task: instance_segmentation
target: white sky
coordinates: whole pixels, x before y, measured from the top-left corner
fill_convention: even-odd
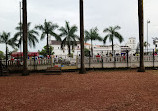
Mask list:
[[[120,31],[125,40],[122,44],[123,46],[130,36],[131,37],[136,37],[138,43],[138,14],[137,9],[138,11],[137,4],[138,0],[84,0],[85,28],[86,29],[88,30],[93,27],[98,27],[100,35],[104,37],[103,29],[108,28],[106,27],[118,25],[122,28]],[[43,24],[45,18],[46,19],[55,23],[56,23],[60,26],[66,25],[65,24],[66,20],[70,22],[70,26],[75,24],[79,27],[79,0],[27,0],[28,2],[28,22],[32,22],[32,29],[35,25],[42,24]],[[21,0],[0,0],[0,33],[2,33],[2,31],[11,32],[12,37],[13,36],[15,32],[15,28],[17,25],[19,21],[19,1]],[[152,37],[158,37],[158,17],[157,13],[158,9],[158,0],[144,0],[144,7],[145,29],[145,41],[146,39],[146,32],[147,34],[146,22],[148,19],[152,22],[149,25],[149,42],[152,46]],[[35,49],[30,49],[30,51],[37,51],[42,49],[45,44],[46,46],[46,40],[42,40],[39,44],[38,43]],[[1,44],[0,45],[0,50],[5,51],[5,45]],[[100,42],[95,42],[95,44],[103,44]],[[118,42],[115,38],[115,43],[119,43]]]

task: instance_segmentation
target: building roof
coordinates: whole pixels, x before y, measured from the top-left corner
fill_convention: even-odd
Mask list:
[[[86,43],[83,45],[90,45],[92,44]]]
[[[61,42],[60,41],[52,40],[51,39],[51,44],[49,45],[61,45]]]
[[[137,39],[135,37],[131,37],[128,39]]]
[[[49,45],[61,45],[61,42],[60,41],[52,40],[51,39],[51,44]],[[76,41],[77,44],[80,44],[80,41]]]

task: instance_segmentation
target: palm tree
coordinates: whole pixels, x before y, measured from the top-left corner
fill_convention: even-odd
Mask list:
[[[90,39],[91,43],[91,54],[93,58],[93,41],[97,40],[102,41],[103,40],[98,33],[98,31],[97,27],[90,29],[89,33],[86,29],[85,34],[85,42],[89,41]]]
[[[31,22],[27,23],[27,34],[28,44],[31,48],[32,46],[35,47],[37,42],[38,44],[39,42],[37,38],[38,34],[39,36],[38,32],[33,29],[30,29],[31,23],[29,23]],[[15,28],[18,32],[14,35],[14,39],[17,40],[18,44],[17,42],[19,48],[20,46],[21,48],[21,45],[23,41],[23,36],[21,36],[22,31],[23,33],[22,26],[24,24],[20,24],[19,22],[19,26],[18,26]]]
[[[143,0],[138,0],[138,10],[139,24],[139,36],[140,50],[140,66],[138,70],[138,72],[145,72],[144,61],[144,22],[143,7]]]
[[[80,39],[81,53],[81,63],[80,74],[85,74],[86,72],[85,66],[84,63],[84,55],[85,57],[84,50],[84,11],[83,0],[79,0],[79,6],[80,10],[79,8],[80,12],[80,16],[79,14],[80,18]]]
[[[3,32],[1,36],[0,34],[0,43],[4,43],[6,46],[6,65],[7,67],[8,54],[8,45],[9,45],[14,48],[15,48],[15,44],[16,46],[14,39],[12,38],[10,38],[10,33],[4,32]]]
[[[158,37],[151,38],[153,39],[153,45],[155,45],[155,49],[156,51],[157,44],[156,44],[158,40]]]
[[[78,29],[77,26],[73,25],[75,26],[70,27],[69,22],[66,21],[65,26],[66,27],[62,27],[58,30],[62,33],[60,33],[60,37],[64,37],[64,38],[61,43],[61,48],[63,49],[67,44],[68,50],[69,57],[71,53],[71,47],[72,45],[72,50],[74,46],[78,44],[77,43],[76,39],[78,39],[78,36],[74,33],[76,33]]]
[[[23,62],[24,60],[23,67],[23,71],[22,75],[25,76],[29,75],[29,72],[27,68],[27,59],[28,49],[27,42],[28,44],[27,39],[28,34],[27,31],[28,31],[27,24],[27,0],[23,0],[22,4],[23,6],[23,27],[22,25],[23,29],[22,27],[23,33]]]
[[[104,37],[103,41],[104,45],[109,37],[109,41],[112,42],[112,53],[114,50],[114,46],[113,48],[114,42],[114,37],[118,39],[120,43],[122,43],[124,39],[123,39],[122,35],[118,32],[116,31],[122,28],[119,26],[114,26],[116,27],[111,27],[104,29],[104,31],[102,32],[109,33]]]
[[[45,37],[46,35],[47,39],[47,45],[46,43],[47,47],[47,54],[50,55],[49,50],[49,42],[48,44],[49,40],[48,39],[49,35],[52,36],[54,36],[57,41],[60,41],[61,40],[59,36],[54,32],[56,28],[57,30],[58,26],[57,24],[53,24],[52,22],[47,22],[46,19],[43,25],[39,25],[35,26],[35,28],[41,30],[42,32],[41,36],[41,40],[43,40]]]
[[[149,43],[145,41],[144,44],[144,46],[148,54],[147,47],[151,45]]]

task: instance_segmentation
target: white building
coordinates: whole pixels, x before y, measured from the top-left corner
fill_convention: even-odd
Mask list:
[[[132,37],[130,38],[129,38],[127,43],[124,45],[127,46],[132,50],[128,53],[131,54],[135,54],[136,52],[136,46],[137,48],[136,43],[136,38]]]
[[[93,54],[96,55],[101,54],[106,55],[110,55],[108,54],[112,53],[112,45],[95,45],[93,48]],[[115,55],[116,54],[120,54],[121,53],[121,49],[119,45],[118,44],[114,44]]]
[[[57,56],[61,56],[67,58],[68,52],[68,48],[66,45],[62,51],[61,46],[61,42],[60,41],[52,40],[50,41],[49,42],[49,46],[50,44],[53,48],[53,52],[56,53],[53,55]],[[72,53],[74,57],[80,54],[80,45],[79,41],[77,41],[77,45],[72,49],[72,46],[71,49],[71,53]],[[91,44],[85,43],[84,45],[86,46],[84,47],[90,50],[91,48]]]
[[[124,53],[128,50],[129,50],[129,54],[134,54],[136,51],[136,39],[133,37],[131,37],[125,45],[126,46],[121,46],[117,44],[114,44],[114,46],[115,54],[119,54]],[[64,56],[66,58],[68,54],[68,48],[66,45],[62,51],[61,46],[61,42],[54,40],[50,40],[50,37],[49,40],[49,45],[50,45],[55,49],[53,50],[55,54],[53,55],[58,56]],[[110,55],[108,54],[112,53],[112,45],[93,45],[93,55],[103,54],[104,55]],[[71,53],[73,53],[73,56],[76,57],[78,55],[80,55],[80,44],[78,40],[76,47],[75,45],[74,49],[73,50],[71,46]],[[90,50],[91,50],[91,44],[87,43],[83,44],[86,46],[84,47]]]

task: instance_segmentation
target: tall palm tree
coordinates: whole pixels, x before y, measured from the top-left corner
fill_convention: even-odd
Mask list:
[[[75,25],[71,27],[69,24],[70,23],[66,21],[65,26],[66,27],[62,27],[58,30],[62,33],[60,33],[60,37],[64,37],[64,38],[61,43],[61,48],[63,49],[67,44],[68,49],[68,53],[70,57],[71,51],[71,47],[72,45],[72,50],[74,46],[77,45],[77,41],[76,40],[78,39],[78,35],[77,37],[76,33],[78,29],[76,25],[75,27]]]
[[[144,22],[143,7],[143,0],[138,0],[138,10],[139,24],[139,36],[140,50],[140,65],[138,71],[139,72],[145,72],[144,61]]]
[[[122,28],[119,26],[114,26],[116,27],[111,27],[104,29],[104,31],[102,32],[109,33],[104,37],[103,41],[104,45],[109,37],[109,41],[112,42],[112,53],[114,50],[114,37],[118,39],[120,43],[122,43],[124,39],[123,39],[122,35],[118,32],[116,31]]]
[[[15,48],[16,45],[14,39],[12,38],[10,38],[10,33],[4,32],[0,35],[0,43],[4,43],[6,46],[6,65],[7,67],[8,54],[8,45],[9,45],[14,48]]]
[[[153,40],[153,45],[155,45],[155,51],[157,46],[156,42],[158,39],[157,37],[152,38]]]
[[[37,37],[39,34],[38,32],[33,29],[30,29],[31,23],[29,23],[31,22],[27,23],[27,34],[28,44],[31,48],[32,46],[34,47],[37,45],[35,44],[39,42],[39,41]],[[22,26],[24,24],[20,24],[19,22],[19,27],[18,25],[15,29],[19,32],[15,33],[14,38],[16,40],[17,40],[18,47],[21,47],[21,45],[23,41],[23,36],[21,36],[22,31],[23,33]]]
[[[102,41],[103,40],[101,36],[100,36],[98,32],[98,28],[97,27],[90,29],[89,33],[86,29],[85,34],[85,42],[89,41],[90,39],[91,43],[91,54],[93,58],[93,41],[97,40]]]
[[[149,43],[145,41],[144,44],[144,46],[148,54],[148,52],[147,47],[151,45]]]
[[[23,29],[22,27],[23,31],[23,62],[24,60],[23,67],[23,71],[22,76],[26,76],[30,74],[29,73],[27,66],[27,59],[28,49],[27,42],[28,44],[27,39],[28,34],[27,31],[28,31],[27,24],[27,0],[23,0],[22,4],[23,8],[23,27],[22,25]]]
[[[79,0],[79,6],[80,10],[79,8],[80,12],[80,15],[79,13],[80,19],[80,38],[81,52],[81,63],[80,74],[85,74],[86,72],[86,71],[84,63],[84,55],[85,57],[84,50],[84,9],[83,0]]]
[[[54,36],[57,41],[60,41],[61,40],[59,36],[54,32],[58,27],[58,25],[56,24],[51,23],[53,22],[47,22],[46,19],[43,25],[39,25],[35,26],[35,28],[40,30],[41,32],[42,30],[41,39],[42,41],[45,37],[46,35],[47,39],[47,45],[46,43],[47,47],[47,54],[50,55],[49,50],[49,45],[48,41],[49,43],[48,37],[49,39],[49,35],[52,36]]]

